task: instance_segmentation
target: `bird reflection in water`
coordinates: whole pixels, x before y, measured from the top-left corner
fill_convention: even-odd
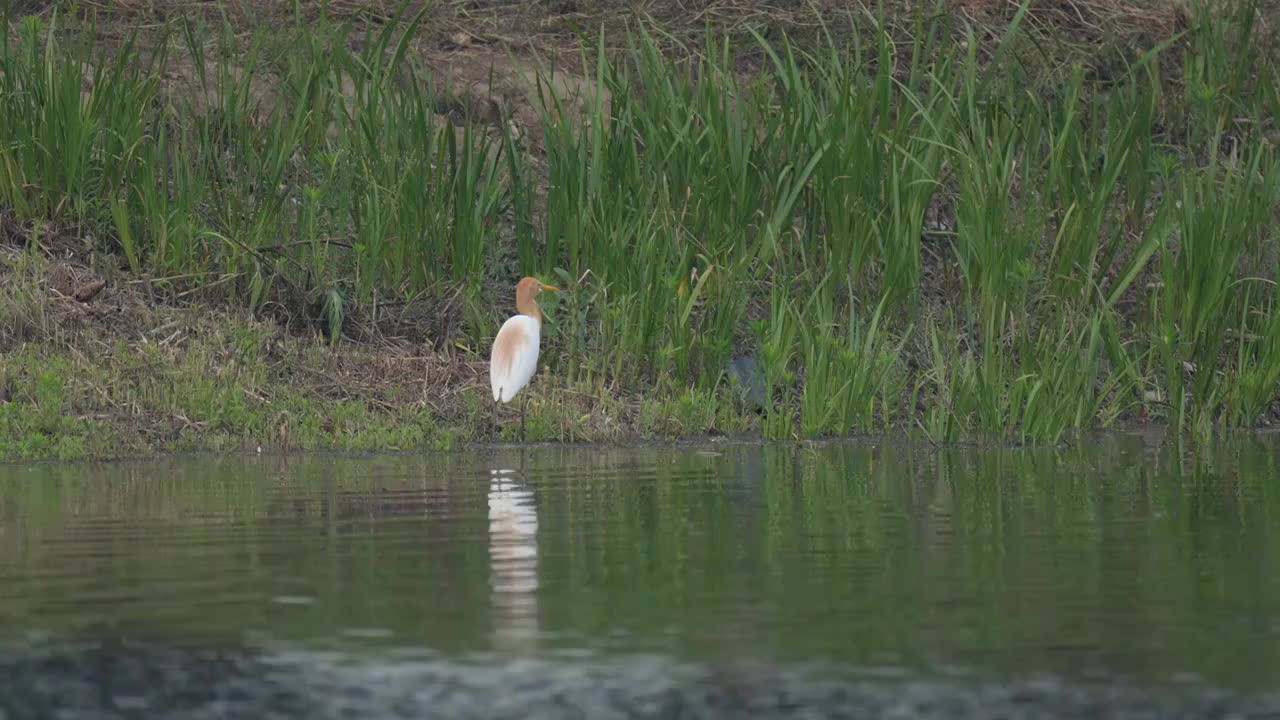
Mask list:
[[[491,470],[488,499],[491,571],[491,606],[494,649],[500,652],[517,654],[533,652],[536,648],[538,629],[537,589],[538,585],[537,567],[538,559],[537,534],[538,524],[533,492],[523,486],[515,470]]]

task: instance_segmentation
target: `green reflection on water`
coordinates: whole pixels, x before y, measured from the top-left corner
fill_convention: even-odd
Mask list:
[[[438,652],[653,651],[706,659],[733,658],[778,663],[810,660],[915,668],[944,664],[996,671],[1106,672],[1162,681],[1187,673],[1234,686],[1272,685],[1280,629],[1275,520],[1276,443],[1263,437],[1240,440],[1191,456],[1148,436],[1128,435],[1065,450],[979,450],[860,445],[618,449],[550,448],[442,456],[187,458],[140,464],[0,466],[0,628],[11,637],[35,630],[58,634],[99,633],[186,643],[217,644],[264,638],[368,652],[425,647]]]

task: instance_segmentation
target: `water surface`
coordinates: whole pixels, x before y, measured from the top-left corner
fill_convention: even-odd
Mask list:
[[[287,670],[291,701],[337,708],[336,688],[365,715],[404,716],[446,702],[433,693],[447,687],[472,716],[533,716],[528,692],[570,704],[595,691],[625,716],[655,697],[673,699],[687,688],[786,688],[774,711],[843,698],[879,713],[878,687],[936,695],[907,715],[954,716],[1039,692],[1046,711],[1065,715],[1070,698],[1111,707],[1188,708],[1190,718],[1247,701],[1272,709],[1280,671],[1280,512],[1276,440],[1255,437],[1192,453],[1153,436],[1127,434],[1064,450],[931,449],[898,445],[652,447],[627,449],[545,447],[431,456],[179,458],[144,463],[0,465],[0,641],[7,650],[0,671],[16,680],[0,688],[0,716],[38,707],[161,711],[153,694],[170,685],[207,689],[181,707],[189,718],[255,694],[252,682]],[[191,663],[179,679],[155,677]],[[107,679],[125,690],[99,693]]]

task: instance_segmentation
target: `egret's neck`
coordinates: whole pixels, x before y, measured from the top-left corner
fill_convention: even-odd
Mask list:
[[[522,297],[518,297],[516,302],[517,310],[520,314],[531,317],[541,325],[542,319],[542,315],[536,302],[532,298]]]

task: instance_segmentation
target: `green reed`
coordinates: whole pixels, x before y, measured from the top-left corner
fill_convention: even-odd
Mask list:
[[[102,221],[110,214],[110,199],[129,178],[154,100],[155,76],[148,77],[147,68],[135,68],[132,42],[124,44],[115,63],[101,57],[96,63],[87,62],[84,51],[65,53],[54,39],[57,16],[47,25],[33,17],[22,20],[15,40],[7,32],[0,42],[0,54],[3,58],[0,91],[0,195],[20,220],[69,219],[72,223]]]
[[[1190,421],[1200,425],[1224,419],[1220,412],[1227,400],[1227,382],[1219,363],[1230,341],[1247,347],[1260,341],[1251,330],[1250,305],[1262,301],[1269,305],[1275,293],[1273,284],[1267,293],[1247,287],[1258,282],[1244,266],[1255,265],[1262,245],[1272,232],[1276,199],[1280,194],[1280,158],[1272,148],[1261,145],[1239,150],[1241,154],[1219,160],[1216,154],[1207,168],[1188,171],[1180,177],[1179,190],[1168,199],[1176,228],[1176,241],[1161,256],[1161,287],[1156,293],[1153,314],[1159,336],[1157,351],[1162,361],[1174,419],[1180,428]],[[1253,305],[1259,312],[1266,306]]]
[[[359,308],[450,288],[461,291],[465,338],[481,348],[509,309],[509,287],[517,274],[557,275],[571,295],[549,306],[546,365],[591,388],[701,399],[730,392],[725,365],[736,355],[756,355],[769,393],[759,426],[770,437],[839,435],[912,422],[939,441],[974,436],[1050,441],[1133,414],[1169,418],[1179,427],[1248,426],[1266,417],[1280,389],[1280,344],[1272,220],[1280,188],[1280,160],[1268,132],[1280,101],[1280,75],[1260,63],[1251,7],[1232,14],[1198,15],[1185,36],[1149,50],[1103,88],[1079,69],[1049,93],[1029,89],[1022,57],[1024,7],[981,63],[979,36],[921,17],[911,34],[890,32],[880,18],[861,20],[851,46],[809,47],[754,37],[760,71],[740,73],[741,48],[711,33],[700,47],[682,47],[654,26],[637,27],[617,53],[602,35],[584,43],[581,60],[592,92],[568,98],[552,67],[535,79],[540,144],[483,117],[451,122],[439,113],[453,89],[436,85],[410,49],[417,18],[401,18],[353,43],[350,29],[319,23],[246,39],[191,23],[176,26],[191,77],[165,78],[166,53],[141,53],[130,43],[110,58],[88,46],[64,45],[48,25],[27,19],[0,44],[0,198],[21,222],[69,225],[167,292],[307,315],[335,340]],[[1162,54],[1178,42],[1183,54],[1180,92],[1173,92]]]

